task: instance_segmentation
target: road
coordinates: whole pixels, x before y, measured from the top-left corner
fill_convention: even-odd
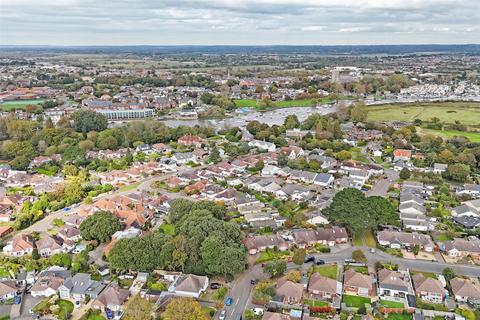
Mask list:
[[[368,196],[386,196],[388,192],[389,187],[398,179],[399,179],[399,173],[391,169],[386,169],[385,168],[384,173],[387,178],[380,177],[373,186],[371,190],[367,191],[366,194]]]
[[[334,253],[326,254],[314,254],[315,257],[324,260],[327,264],[332,263],[343,264],[345,259],[350,258],[353,251],[359,249],[363,251],[368,260],[368,265],[373,265],[377,262],[386,262],[398,264],[400,268],[414,270],[414,271],[431,272],[441,274],[444,268],[448,267],[452,268],[457,275],[473,277],[480,277],[480,266],[451,264],[440,262],[436,262],[417,260],[413,260],[395,257],[379,250],[372,254],[369,247],[364,246],[362,247],[351,247]],[[238,278],[234,281],[227,297],[232,297],[234,301],[231,307],[225,307],[227,314],[226,320],[235,319],[234,315],[241,314],[248,308],[252,308],[251,299],[253,286],[249,283],[251,279],[266,279],[267,275],[262,271],[261,264],[252,266]],[[305,264],[299,266],[289,262],[288,269],[295,269],[300,268],[302,272],[306,272],[311,264]],[[215,318],[218,319],[218,312]]]

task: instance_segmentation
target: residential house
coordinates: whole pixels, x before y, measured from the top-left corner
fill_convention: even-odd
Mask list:
[[[480,217],[480,199],[476,199],[474,200],[466,201],[461,204],[461,205],[456,207],[451,210],[453,218],[454,217],[462,217],[467,216],[476,217]]]
[[[15,237],[3,247],[3,253],[8,256],[17,256],[15,257],[22,256],[32,254],[34,248],[34,244],[33,240],[31,236],[22,234]]]
[[[419,246],[420,250],[428,252],[433,252],[435,246],[430,236],[416,233],[410,233],[398,231],[390,230],[383,230],[378,232],[377,237],[380,245],[385,246],[396,249],[405,248],[412,248],[415,246]]]
[[[123,306],[126,301],[130,295],[129,290],[119,288],[117,285],[111,284],[101,292],[98,296],[92,303],[92,308],[95,310],[101,310],[102,312],[106,312],[106,309],[112,311],[114,315],[114,318],[118,319],[121,317],[123,310]]]
[[[198,136],[190,135],[184,135],[178,139],[178,143],[182,145],[189,146],[196,148],[200,148],[203,146],[201,145],[206,143],[206,140]]]
[[[174,282],[172,282],[167,291],[177,296],[189,297],[198,299],[201,294],[207,290],[209,281],[207,276],[201,276],[190,274],[182,274],[176,278]]]
[[[345,243],[348,241],[348,234],[345,228],[335,226],[331,228],[320,228],[316,230],[296,230],[292,232],[295,244],[300,248],[303,248],[314,245],[318,243],[325,245],[332,246],[336,244]]]
[[[441,282],[437,279],[425,276],[421,273],[417,273],[412,276],[412,279],[416,296],[425,301],[433,303],[441,304],[444,300],[446,291]]]
[[[39,254],[43,257],[48,257],[55,254],[59,253],[66,252],[59,240],[49,235],[45,235],[41,240],[36,241],[36,246]]]
[[[105,286],[102,282],[91,279],[91,275],[86,273],[77,273],[71,278],[66,279],[64,283],[58,289],[60,298],[73,300],[78,303],[81,302],[88,296],[93,299],[97,298],[100,293],[105,287]]]
[[[40,276],[30,290],[31,295],[34,297],[49,297],[57,293],[60,286],[64,283],[65,279],[59,276],[43,275],[45,276]]]
[[[333,183],[334,179],[333,175],[326,173],[320,173],[315,176],[313,183],[322,187],[326,187],[331,185]]]
[[[353,269],[349,269],[344,272],[344,284],[343,288],[345,294],[363,296],[368,297],[372,297],[376,296],[376,291],[374,285],[374,280],[372,275],[368,275],[358,272]]]
[[[283,304],[291,305],[294,304],[298,304],[302,301],[303,291],[304,288],[302,284],[293,282],[284,277],[277,280],[276,291],[277,296],[281,297]]]
[[[190,162],[196,163],[197,161],[197,157],[191,152],[186,152],[184,153],[176,153],[172,156],[171,160],[172,159],[178,163],[182,164],[186,164]]]
[[[4,281],[0,281],[0,302],[4,302],[8,300],[13,299],[18,294],[16,285],[15,281],[11,280],[2,280]]]
[[[378,270],[378,293],[380,296],[384,296],[404,298],[411,292],[408,277],[405,273],[399,271],[395,271],[384,269]]]
[[[471,198],[476,198],[480,197],[480,185],[478,184],[465,184],[463,187],[456,191],[457,194],[460,195],[467,195],[473,197]]]
[[[397,149],[393,151],[394,160],[402,160],[407,161],[411,159],[412,154],[411,150],[401,149]]]
[[[341,294],[342,287],[341,283],[333,279],[323,276],[316,272],[314,272],[311,276],[309,281],[307,290],[309,299],[313,299],[326,300],[331,301],[335,298],[342,295]]]
[[[446,241],[440,244],[441,250],[446,253],[449,257],[456,258],[460,258],[470,256],[475,259],[480,259],[480,240],[476,239],[477,240],[470,240],[457,238],[457,239]]]
[[[289,247],[288,243],[280,236],[276,234],[272,235],[267,235],[249,236],[244,240],[244,244],[248,250],[249,254],[253,255],[268,248],[272,249],[276,247],[277,248],[282,251],[286,251]]]
[[[448,164],[436,163],[434,163],[433,170],[434,173],[437,174],[441,174],[445,172],[446,172],[447,168],[448,168]]]
[[[291,316],[286,314],[278,313],[267,311],[265,311],[263,315],[262,320],[294,320]]]
[[[295,146],[290,146],[288,147],[284,147],[280,148],[279,153],[285,155],[288,160],[293,160],[299,157],[304,155],[305,153],[303,149],[299,147]]]
[[[465,303],[472,299],[480,299],[480,287],[471,280],[457,277],[449,281],[454,296],[456,301],[460,303]]]
[[[261,150],[264,150],[270,152],[275,152],[276,148],[275,144],[272,144],[274,143],[258,140],[252,140],[248,142],[248,145],[251,147],[255,147]]]

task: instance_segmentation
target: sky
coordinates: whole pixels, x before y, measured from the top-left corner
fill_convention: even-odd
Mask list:
[[[200,0],[196,1],[186,0],[0,0],[0,45],[276,45],[340,45],[397,44],[451,44],[480,43],[480,0]]]

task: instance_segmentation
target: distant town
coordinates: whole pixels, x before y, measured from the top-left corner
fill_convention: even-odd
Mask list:
[[[168,52],[161,53],[88,50],[73,52],[27,48],[0,49],[0,319],[111,319],[288,320],[335,319],[344,320],[385,319],[389,320],[430,319],[480,320],[480,54],[467,52],[421,52],[348,54],[262,51],[252,49],[252,53]]]

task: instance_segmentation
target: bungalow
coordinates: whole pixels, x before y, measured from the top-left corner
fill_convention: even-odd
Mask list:
[[[303,289],[304,289],[302,284],[293,282],[288,280],[284,277],[277,281],[276,289],[276,293],[282,300],[283,304],[287,304],[289,305],[294,304],[298,304],[301,302],[303,294]]]
[[[378,294],[381,296],[386,296],[404,298],[410,293],[409,287],[410,287],[409,283],[408,276],[401,272],[384,269],[378,270]]]
[[[413,214],[402,213],[400,216],[404,229],[415,231],[419,231],[424,232],[434,229],[434,225],[430,222],[428,217],[426,215],[422,214]]]
[[[478,184],[465,184],[463,187],[455,192],[459,195],[468,195],[472,197],[472,198],[476,198],[480,197],[480,185]]]
[[[65,226],[61,228],[58,233],[58,236],[65,241],[69,241],[74,242],[78,241],[81,239],[80,230],[76,228],[67,226]]]
[[[312,184],[314,181],[317,174],[314,174],[316,173],[306,171],[298,170],[295,169],[290,172],[289,179],[292,180],[299,181],[308,184]]]
[[[114,314],[114,318],[119,319],[122,313],[123,309],[123,305],[128,298],[130,294],[129,290],[119,288],[117,285],[112,284],[105,288],[100,294],[92,303],[92,308],[96,310],[101,310],[102,312],[106,312],[106,310],[111,310]]]
[[[178,296],[189,297],[198,299],[201,294],[207,290],[209,281],[207,276],[201,276],[190,274],[182,274],[176,278],[174,282],[169,286],[168,291],[172,294]]]
[[[57,293],[58,289],[64,283],[65,279],[61,277],[57,276],[52,276],[46,275],[48,276],[41,276],[31,288],[30,292],[33,297],[49,297]]]
[[[331,185],[333,183],[334,179],[333,175],[326,173],[320,173],[315,176],[313,183],[322,187],[326,187]]]
[[[436,163],[434,163],[433,170],[434,173],[437,174],[441,174],[445,172],[446,172],[447,168],[448,168],[448,164]]]
[[[34,244],[32,237],[28,235],[18,235],[13,238],[12,241],[8,242],[6,246],[3,247],[3,253],[8,256],[22,256],[30,254],[33,252]]]
[[[4,302],[8,300],[13,299],[17,294],[17,290],[15,281],[9,280],[3,280],[5,281],[0,281],[0,302]]]
[[[425,301],[433,303],[441,304],[444,300],[446,291],[442,284],[439,280],[430,277],[426,277],[420,273],[412,275],[412,279],[416,295],[416,296]]]
[[[270,152],[275,152],[276,148],[275,144],[269,142],[258,140],[252,140],[248,142],[248,145],[251,147],[256,147],[256,148]]]
[[[376,296],[374,285],[374,280],[372,275],[366,275],[356,271],[353,269],[348,269],[344,274],[344,293],[346,294],[363,296],[368,297],[372,297]]]
[[[293,231],[293,236],[295,243],[298,247],[303,248],[314,245],[318,243],[330,246],[334,246],[335,244],[344,243],[348,242],[348,236],[347,232],[345,228],[335,226],[331,228],[321,228],[317,230],[301,230]]]
[[[472,280],[468,279],[458,278],[459,277],[450,280],[450,285],[454,296],[456,301],[460,303],[465,303],[472,299],[480,299],[480,288],[474,284]]]
[[[61,253],[66,251],[62,246],[62,245],[58,239],[56,239],[49,235],[46,235],[46,236],[36,242],[36,246],[39,254],[43,257],[48,257],[54,254]]]
[[[426,212],[426,210],[424,206],[419,204],[415,202],[405,202],[400,204],[399,209],[400,213],[413,214],[425,214]]]
[[[466,256],[470,256],[476,259],[480,259],[480,240],[453,239],[455,240],[445,241],[440,245],[441,250],[446,253],[450,257],[461,258]]]
[[[253,255],[268,248],[272,249],[276,247],[280,250],[284,251],[288,250],[289,246],[287,242],[279,235],[275,234],[276,235],[267,235],[251,236],[247,237],[244,241],[245,246],[250,254]]]
[[[307,291],[309,298],[314,299],[326,300],[331,301],[335,298],[341,295],[341,287],[342,287],[341,283],[333,279],[323,276],[316,272],[311,275],[309,282]]]
[[[398,249],[403,248],[411,248],[417,245],[423,250],[427,252],[433,252],[435,246],[430,236],[421,234],[404,232],[389,230],[383,230],[377,233],[377,238],[380,245],[384,246],[388,246],[392,248]]]
[[[452,214],[452,216],[456,217],[469,216],[476,217],[480,217],[480,199],[475,199],[477,200],[472,200],[463,202],[461,205],[456,207],[451,210]]]

